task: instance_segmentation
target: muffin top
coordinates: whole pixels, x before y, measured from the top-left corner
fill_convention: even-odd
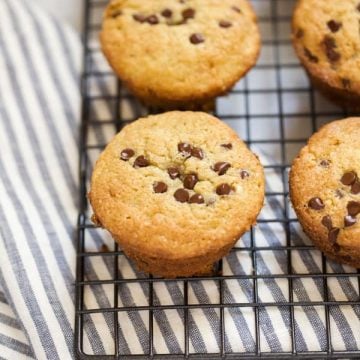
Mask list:
[[[360,256],[360,148],[359,144],[360,134],[360,118],[349,118],[347,119],[333,122],[323,127],[311,137],[307,146],[303,148],[292,167],[290,178],[291,199],[300,221],[305,229],[311,229],[311,237],[333,248],[334,252],[339,252],[342,248],[355,249]]]
[[[245,0],[159,0],[155,1],[133,0],[114,0],[109,4],[105,13],[101,35],[102,48],[114,70],[127,85],[140,97],[174,101],[189,101],[197,99],[213,97],[227,90],[255,64],[260,49],[260,38],[255,15],[249,3]]]
[[[359,34],[360,12],[360,0],[299,0],[296,7],[293,17],[293,40],[296,51],[301,61],[306,67],[312,76],[318,77],[334,88],[352,91],[360,94],[360,39]]]
[[[141,119],[125,127],[104,150],[96,164],[92,177],[89,197],[97,220],[101,225],[112,233],[118,240],[155,256],[159,254],[170,257],[188,257],[206,254],[210,249],[220,249],[232,243],[254,223],[263,204],[264,196],[264,178],[262,166],[257,158],[238,137],[235,132],[219,120],[205,113],[174,111]]]

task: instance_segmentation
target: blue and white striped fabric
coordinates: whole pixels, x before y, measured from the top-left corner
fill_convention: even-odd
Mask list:
[[[79,88],[81,45],[78,35],[66,26],[61,25],[25,0],[0,0],[0,287],[0,359],[12,360],[33,359],[73,359],[74,322],[75,240],[74,234],[77,216],[78,182],[78,137],[80,97]],[[254,352],[256,347],[255,316],[252,308],[225,308],[225,349],[229,352]],[[291,351],[290,314],[287,308],[272,307],[259,310],[261,351]],[[295,309],[296,344],[298,351],[318,351],[326,349],[325,308],[309,306]],[[330,311],[333,350],[360,350],[360,306],[338,306]],[[215,309],[190,310],[190,352],[218,352],[220,347],[219,326],[219,311]],[[179,309],[154,312],[154,348],[156,353],[180,353],[184,351],[183,314]],[[125,313],[119,312],[119,342],[123,354],[140,354],[148,351],[148,313]],[[97,315],[84,317],[84,352],[88,354],[114,354],[112,315]],[[285,301],[289,299],[287,279],[269,279],[258,282],[259,300],[263,302]],[[224,302],[253,302],[253,280],[229,280],[224,283]],[[257,274],[287,273],[285,251],[257,253]],[[276,223],[260,223],[255,229],[257,246],[286,245],[283,225]],[[219,292],[215,280],[193,282],[189,287],[189,303],[218,303]],[[149,288],[135,283],[119,285],[118,306],[147,305]],[[293,254],[293,273],[321,273],[321,255],[316,251],[299,251]],[[176,282],[154,284],[154,304],[178,304],[183,299],[183,286]],[[113,306],[113,287],[104,285],[85,288],[85,304],[88,309]],[[294,280],[294,301],[323,300],[321,280],[309,279]],[[329,298],[335,300],[356,300],[358,296],[357,279],[330,279],[329,284]],[[223,275],[250,274],[252,270],[251,254],[246,252],[233,252],[224,260]],[[111,279],[113,263],[110,257],[92,257],[86,265],[87,280]],[[114,243],[103,231],[93,230],[86,241],[87,251],[99,250],[104,243],[111,249]],[[261,215],[261,219],[276,219],[283,216],[283,202],[275,197],[270,197]],[[98,127],[89,132],[89,141],[106,143],[113,134],[113,129]],[[270,172],[266,173],[268,191],[283,192],[280,173]],[[126,278],[140,276],[125,257],[119,261],[120,276]],[[92,85],[95,92],[111,94],[114,90],[111,82],[103,79]],[[295,223],[290,229],[295,244],[305,244],[309,241]],[[109,116],[111,112],[106,103],[99,102],[94,110],[99,121]],[[258,149],[264,164],[276,161],[277,153],[266,154],[264,149]],[[353,270],[329,262],[329,272]],[[219,102],[219,112],[226,108],[226,98]],[[101,68],[107,64],[101,59],[95,66]],[[241,241],[249,246],[249,237],[245,236]],[[94,153],[91,161],[95,160],[98,154]]]

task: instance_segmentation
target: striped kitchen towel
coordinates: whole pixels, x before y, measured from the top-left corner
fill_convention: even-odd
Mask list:
[[[78,208],[78,134],[80,119],[80,96],[79,89],[81,54],[81,42],[79,36],[64,24],[60,24],[34,5],[25,0],[0,0],[0,299],[0,359],[12,360],[33,359],[58,359],[65,360],[74,358],[74,292],[76,252],[75,233]],[[259,334],[262,352],[291,352],[291,314],[285,306],[259,309]],[[256,352],[256,324],[253,308],[229,308],[224,310],[225,338],[225,351],[230,352]],[[296,309],[294,315],[296,344],[298,352],[326,350],[327,342],[324,306],[308,306]],[[217,353],[220,347],[219,310],[210,308],[189,311],[189,323],[190,353]],[[333,350],[360,350],[360,306],[333,306],[330,315]],[[184,352],[183,312],[179,310],[154,311],[154,352],[161,354]],[[121,354],[142,354],[148,351],[149,326],[147,312],[120,312],[118,334]],[[87,354],[114,354],[114,328],[112,315],[95,314],[84,317],[83,352]],[[289,300],[287,279],[268,279],[257,282],[259,302],[283,302]],[[286,252],[258,251],[257,258],[257,274],[284,274],[287,270]],[[189,286],[189,304],[219,303],[218,283],[210,280],[193,282]],[[252,280],[227,280],[224,284],[224,303],[251,302],[254,297]],[[147,305],[149,290],[144,284],[119,284],[118,306]],[[323,299],[321,279],[294,279],[294,301],[319,301]],[[113,286],[102,285],[86,287],[84,303],[87,309],[111,307],[113,303]],[[175,282],[154,284],[154,305],[180,304],[184,295],[181,283]],[[284,229],[280,222],[258,224],[256,231],[257,246],[284,245]],[[357,279],[342,278],[329,281],[329,300],[356,300],[358,296]],[[223,261],[223,275],[250,274],[252,270],[251,253],[234,251]],[[293,271],[301,273],[321,273],[321,255],[315,251],[298,251],[293,258]],[[85,264],[86,280],[111,279],[113,268],[111,257],[94,257]],[[87,238],[86,251],[98,250],[105,244],[111,249],[114,243],[104,231],[94,229]],[[276,219],[283,216],[284,206],[282,199],[270,196],[261,215],[261,219]],[[105,143],[115,134],[112,127],[100,126],[89,130],[89,141]],[[136,271],[128,260],[124,257],[119,260],[119,276],[125,278],[145,276]],[[282,185],[282,175],[275,170],[267,172],[267,191],[279,192]],[[96,94],[114,94],[114,84],[104,77],[91,85]],[[109,104],[99,101],[94,110],[98,121],[111,117]],[[309,242],[295,222],[290,229],[295,244],[305,244]],[[276,152],[266,153],[266,149],[257,149],[265,165],[278,160]],[[353,270],[329,262],[329,272]],[[93,65],[100,69],[108,65],[100,56]],[[219,111],[226,111],[228,99],[219,100]],[[244,236],[240,243],[250,246],[250,236]],[[129,112],[138,111],[130,104],[126,104]],[[93,163],[99,153],[94,152],[90,159]]]

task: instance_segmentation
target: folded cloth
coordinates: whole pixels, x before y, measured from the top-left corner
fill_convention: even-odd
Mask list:
[[[79,90],[81,43],[79,36],[65,25],[59,23],[25,0],[1,0],[0,5],[0,297],[0,359],[58,359],[65,360],[74,358],[74,289],[76,252],[75,235],[77,215],[78,183],[78,140],[80,95]],[[225,347],[226,352],[256,352],[256,315],[260,325],[260,350],[266,352],[291,351],[291,313],[288,307],[263,307],[257,313],[251,307],[224,309]],[[327,339],[324,306],[297,307],[294,311],[296,351],[326,351]],[[220,346],[219,309],[192,309],[188,315],[189,324],[190,352],[213,353],[219,352]],[[184,351],[184,312],[180,310],[162,310],[154,312],[154,353],[180,353]],[[360,348],[360,306],[333,306],[330,313],[333,350],[356,350]],[[149,351],[149,313],[145,312],[119,312],[119,346],[122,354],[140,354]],[[112,315],[95,314],[84,316],[83,352],[89,354],[114,354],[114,327]],[[287,274],[287,251],[257,251],[256,258],[258,274]],[[288,279],[266,279],[257,281],[259,302],[283,302],[289,300]],[[283,223],[279,222],[259,223],[254,230],[256,245],[261,247],[286,245]],[[210,279],[189,283],[189,304],[219,303],[219,283]],[[252,302],[254,298],[254,280],[226,280],[223,285],[225,303]],[[118,306],[149,305],[149,288],[146,284],[125,283],[119,285]],[[322,279],[309,278],[293,280],[294,301],[320,301],[324,299]],[[184,298],[182,281],[154,284],[153,305],[181,304]],[[85,286],[84,301],[86,310],[113,306],[113,285]],[[112,256],[94,256],[87,260],[85,266],[86,280],[104,280],[113,278],[114,262]],[[300,273],[321,273],[321,255],[316,251],[293,251],[292,258],[292,271]],[[242,274],[253,274],[251,251],[235,251],[223,261],[223,275]],[[356,279],[341,278],[329,281],[329,300],[356,300],[358,295]],[[113,249],[113,242],[103,230],[91,229],[86,240],[86,251],[97,251],[105,246]],[[269,220],[285,217],[283,197],[269,196],[260,218]],[[115,132],[113,126],[97,126],[89,129],[89,142],[106,143]],[[91,85],[93,91],[101,95],[115,95],[114,78],[98,78]],[[269,169],[267,173],[267,191],[284,192],[281,172]],[[102,121],[113,114],[108,101],[100,100],[93,104],[94,120]],[[119,278],[143,277],[125,257],[119,257]],[[289,229],[294,245],[308,244],[308,240],[295,222]],[[264,164],[273,164],[278,154],[255,148]],[[353,271],[329,262],[328,272]],[[100,55],[94,61],[94,70],[108,65]],[[251,235],[246,235],[239,242],[239,246],[251,246]],[[123,107],[134,116],[138,110],[127,102]],[[221,111],[228,100],[223,98],[218,105]],[[88,156],[93,163],[98,155],[96,151]],[[268,106],[258,103],[257,108]]]

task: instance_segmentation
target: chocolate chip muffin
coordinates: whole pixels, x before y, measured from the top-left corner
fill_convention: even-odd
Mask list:
[[[108,145],[97,162],[92,177],[89,198],[93,208],[95,222],[108,230],[119,243],[126,254],[136,262],[139,268],[147,272],[168,277],[189,276],[209,271],[214,263],[226,254],[242,234],[248,230],[255,222],[264,200],[264,178],[262,166],[257,158],[228,126],[212,116],[199,112],[170,112],[141,119],[125,127]]]
[[[293,43],[297,54],[315,86],[327,97],[339,105],[351,109],[360,109],[360,40],[359,33],[360,11],[360,0],[337,1],[321,0],[299,0],[294,13],[292,25],[293,29]]]
[[[135,95],[148,105],[169,109],[197,109],[205,107],[217,96],[226,92],[256,63],[260,47],[260,38],[255,15],[250,4],[245,0],[161,0],[154,1],[133,0],[114,0],[109,4],[105,13],[101,35],[102,49],[109,62],[120,78]]]
[[[303,148],[293,164],[290,175],[290,191],[292,203],[305,232],[313,240],[314,244],[328,256],[334,260],[360,268],[360,148],[359,144],[360,134],[360,118],[350,118],[333,122],[325,126],[310,138],[308,145]]]

